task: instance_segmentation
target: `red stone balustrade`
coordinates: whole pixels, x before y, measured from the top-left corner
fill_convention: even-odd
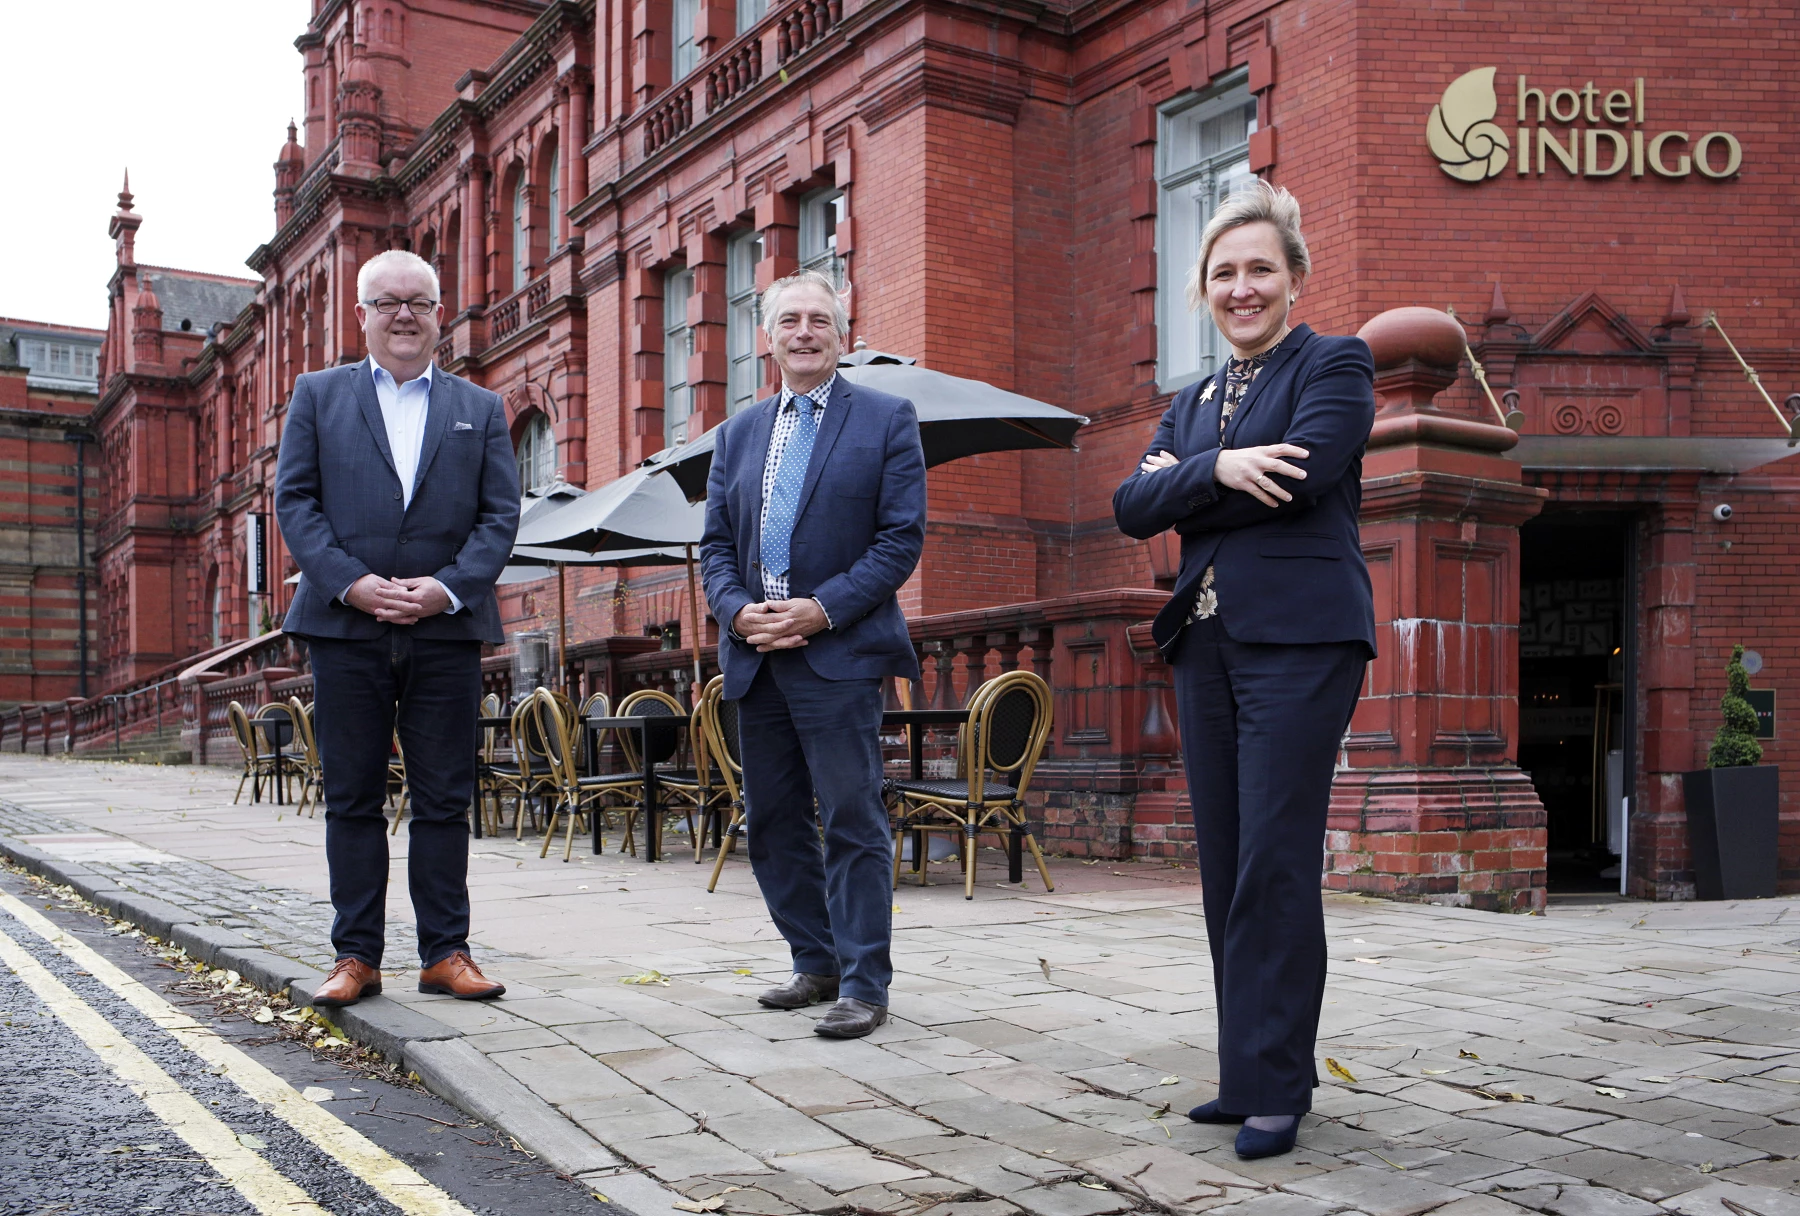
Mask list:
[[[693,123],[692,87],[680,87],[673,90],[666,98],[651,109],[643,128],[643,148],[645,156],[652,155],[663,146],[687,130]]]
[[[842,0],[801,0],[793,9],[777,19],[777,61],[782,64],[799,55],[821,38],[842,19]]]
[[[710,115],[723,108],[762,77],[762,44],[760,36],[753,36],[722,53],[720,63],[707,69],[705,85],[706,112]]]

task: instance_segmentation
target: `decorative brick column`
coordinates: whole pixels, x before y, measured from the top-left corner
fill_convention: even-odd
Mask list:
[[[1334,783],[1327,838],[1327,888],[1500,911],[1534,912],[1546,904],[1546,817],[1531,781],[1517,766],[1519,525],[1540,511],[1546,491],[1522,485],[1520,465],[1501,455],[1518,441],[1514,432],[1491,422],[1435,409],[1432,398],[1455,381],[1465,338],[1458,322],[1435,309],[1401,308],[1378,315],[1360,331],[1375,355],[1378,412],[1364,465],[1361,536],[1374,587],[1379,649],[1345,744],[1349,765]]]

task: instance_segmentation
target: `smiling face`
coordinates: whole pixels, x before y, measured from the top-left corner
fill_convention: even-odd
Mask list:
[[[1278,230],[1273,223],[1258,221],[1227,230],[1216,239],[1208,255],[1206,293],[1212,318],[1238,358],[1246,358],[1267,349],[1286,331],[1292,300],[1298,295],[1305,277],[1290,270]]]
[[[785,384],[796,392],[806,392],[827,380],[835,369],[842,350],[842,339],[836,328],[835,301],[823,287],[802,283],[781,292],[770,328],[771,350]]]
[[[356,313],[374,360],[401,382],[417,377],[431,360],[440,332],[442,306],[437,301],[437,288],[428,272],[399,263],[380,265],[370,277],[365,300],[357,302]],[[391,314],[381,312],[370,302],[384,299],[412,301],[425,300],[433,302],[418,315],[404,307]]]

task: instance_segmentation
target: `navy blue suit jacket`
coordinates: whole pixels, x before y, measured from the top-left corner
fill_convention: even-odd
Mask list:
[[[303,574],[283,625],[287,632],[328,638],[373,639],[390,627],[336,597],[368,572],[391,578],[433,576],[462,602],[464,610],[425,618],[410,627],[419,638],[503,642],[494,585],[511,554],[522,497],[504,409],[499,395],[434,368],[424,438],[410,503],[405,506],[368,360],[304,375],[296,380],[282,435],[275,490],[276,515],[286,544]]]
[[[1303,324],[1295,328],[1250,386],[1221,437],[1219,426],[1225,370],[1180,391],[1166,411],[1146,452],[1170,451],[1181,463],[1152,473],[1134,472],[1114,493],[1116,525],[1127,535],[1145,540],[1173,527],[1181,536],[1181,562],[1174,595],[1154,621],[1153,637],[1164,650],[1173,644],[1189,614],[1206,567],[1214,566],[1220,623],[1232,640],[1250,643],[1309,643],[1361,641],[1375,654],[1372,590],[1358,531],[1362,456],[1374,420],[1373,363],[1368,345],[1359,338],[1319,335]],[[1310,452],[1306,460],[1288,459],[1307,473],[1306,479],[1273,478],[1294,497],[1275,509],[1213,480],[1220,449],[1294,443]],[[1198,401],[1207,384],[1215,385],[1209,401]]]
[[[815,674],[827,679],[874,678],[889,675],[919,678],[918,662],[896,595],[920,560],[926,522],[926,477],[916,410],[909,400],[853,384],[840,374],[827,403],[804,480],[790,548],[789,590],[791,598],[817,598],[832,624],[801,648]],[[730,627],[741,608],[764,600],[760,561],[763,475],[780,395],[762,401],[722,423],[714,449],[700,557],[708,604],[721,629],[719,660],[728,700],[744,696],[761,664],[762,654],[732,637]]]

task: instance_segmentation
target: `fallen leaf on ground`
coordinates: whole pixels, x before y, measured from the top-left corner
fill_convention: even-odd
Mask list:
[[[1518,1092],[1501,1090],[1492,1090],[1477,1088],[1473,1092],[1478,1096],[1491,1100],[1506,1102],[1524,1102],[1530,1100],[1528,1096]]]
[[[1352,960],[1358,963],[1373,965],[1381,965],[1384,961],[1383,959],[1370,957],[1354,957]]]
[[[308,1101],[318,1103],[332,1100],[336,1097],[332,1090],[319,1086],[307,1086],[301,1092],[301,1097]]]
[[[1045,958],[1041,957],[1037,960],[1041,971],[1047,982],[1051,977],[1050,970],[1050,966]]]
[[[1667,1076],[1643,1076],[1636,1079],[1645,1082],[1659,1084],[1668,1084],[1673,1083],[1679,1078]]]
[[[1628,1095],[1623,1091],[1619,1089],[1611,1087],[1595,1087],[1595,1092],[1602,1095],[1617,1098],[1624,1098]]]
[[[692,1213],[706,1213],[717,1212],[724,1206],[724,1199],[718,1195],[698,1202],[686,1200],[676,1201],[672,1205],[675,1209]]]
[[[753,974],[752,970],[748,968],[741,968],[737,969],[734,969],[734,974],[742,976],[749,976]]]
[[[592,1191],[592,1197],[596,1200],[605,1203],[610,1203],[611,1201],[609,1197],[598,1191]]]
[[[1407,1167],[1396,1162],[1386,1157],[1377,1151],[1370,1149],[1371,1154],[1377,1157],[1397,1170],[1405,1171]]]
[[[1356,1078],[1346,1068],[1333,1058],[1326,1056],[1325,1061],[1328,1071],[1335,1077],[1348,1083],[1356,1084]]]
[[[1175,1076],[1168,1076],[1161,1079],[1157,1085],[1171,1085],[1179,1083],[1181,1077]]]
[[[892,907],[892,912],[897,913],[902,911],[901,905],[895,903]]]
[[[1440,1069],[1433,1069],[1427,1068],[1422,1070],[1423,1074],[1428,1075],[1442,1075],[1448,1072],[1450,1070]]]
[[[657,985],[668,986],[671,981],[659,971],[649,970],[634,976],[620,977],[620,982],[625,984],[640,985]]]
[[[1480,1056],[1476,1053],[1465,1049],[1459,1049],[1458,1054],[1459,1058],[1479,1060]]]
[[[252,1021],[258,1024],[267,1024],[271,1023],[275,1020],[276,1016],[273,1010],[265,1006],[257,1010],[252,1016]]]
[[[252,1134],[241,1133],[236,1136],[240,1144],[253,1150],[263,1150],[267,1148],[266,1142],[261,1138]]]

